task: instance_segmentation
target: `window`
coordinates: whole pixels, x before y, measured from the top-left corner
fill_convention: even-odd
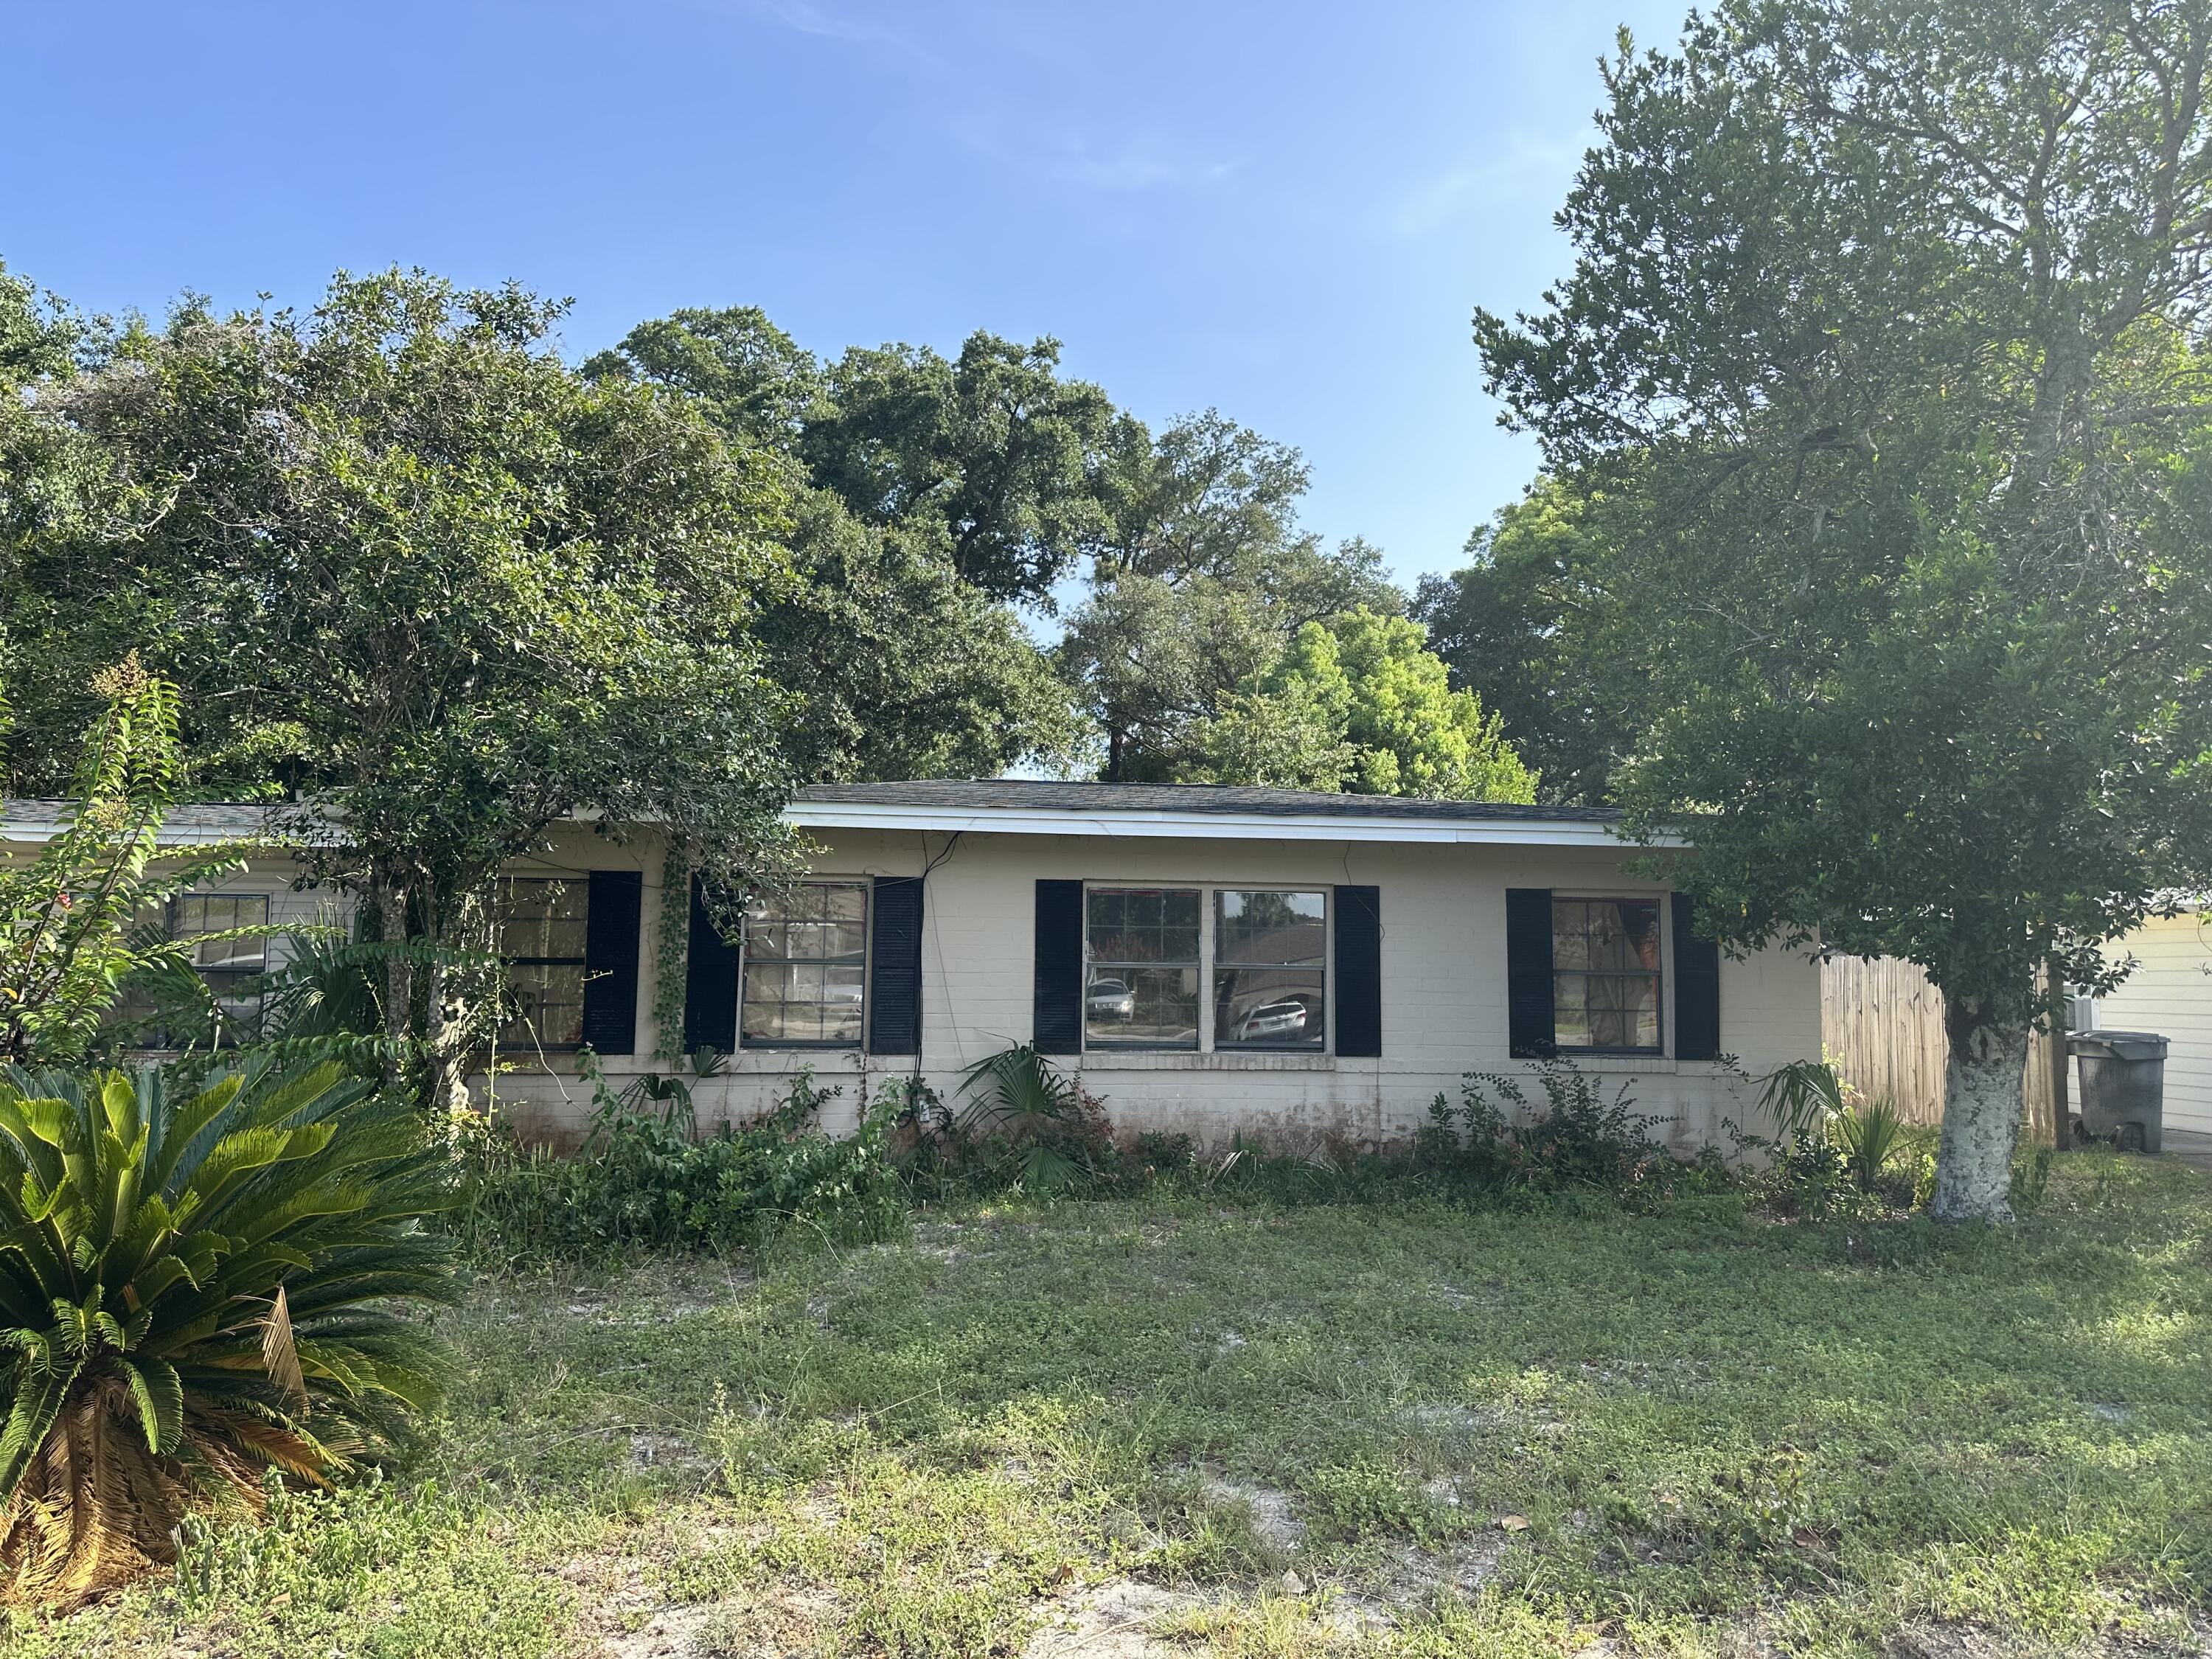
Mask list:
[[[862,1039],[866,955],[867,885],[859,883],[805,883],[787,895],[761,902],[749,913],[745,927],[739,1041],[744,1047],[859,1047]]]
[[[496,917],[500,951],[517,1010],[499,1033],[500,1047],[565,1049],[580,1047],[582,1042],[589,882],[578,878],[507,878],[501,881]]]
[[[165,938],[176,942],[192,942],[187,960],[211,994],[216,1017],[210,1038],[218,1048],[255,1040],[260,1034],[264,997],[250,982],[268,971],[266,937],[224,939],[206,936],[242,928],[264,928],[269,924],[270,900],[267,895],[186,894],[173,898],[153,918]],[[125,1025],[144,1024],[136,1041],[147,1048],[178,1048],[194,1039],[189,1032],[167,1030],[154,1025],[155,1005],[141,992],[127,991],[112,1017]]]
[[[1554,1042],[1560,1048],[1660,1052],[1662,1044],[1660,900],[1654,898],[1553,898],[1552,906]]]
[[[1322,1048],[1324,1040],[1326,940],[1323,895],[1317,891],[1218,890],[1215,894],[1213,968],[1214,1007],[1213,1031],[1215,1048]]]
[[[1085,1042],[1086,1047],[1232,1050],[1261,1048],[1322,1049],[1326,1036],[1327,900],[1322,891],[1231,888],[1148,888],[1097,886],[1085,891]]]
[[[1199,1046],[1201,895],[1200,889],[1101,888],[1086,891],[1085,1030],[1087,1045],[1197,1049]]]

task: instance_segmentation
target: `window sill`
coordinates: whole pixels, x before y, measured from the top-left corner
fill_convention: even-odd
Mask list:
[[[1582,1072],[1602,1074],[1674,1074],[1680,1063],[1672,1058],[1655,1054],[1594,1053],[1560,1049],[1556,1057]],[[1515,1064],[1532,1065],[1541,1062],[1518,1061]]]
[[[1079,1071],[1150,1071],[1314,1072],[1335,1070],[1336,1056],[1323,1053],[1260,1050],[1223,1052],[1092,1049],[1076,1058]]]

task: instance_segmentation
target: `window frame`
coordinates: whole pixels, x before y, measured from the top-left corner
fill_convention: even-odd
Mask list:
[[[502,948],[497,953],[503,969],[520,966],[575,966],[579,970],[578,1040],[572,1042],[544,1042],[542,1033],[533,1030],[528,1042],[509,1040],[506,1028],[515,1021],[503,1022],[491,1041],[494,1053],[574,1053],[585,1047],[581,1030],[586,985],[590,982],[590,872],[580,872],[571,874],[501,873],[497,879],[505,892],[511,892],[514,884],[526,882],[543,886],[580,890],[584,908],[580,918],[583,940],[576,956],[538,956],[511,953]],[[495,924],[504,945],[505,919],[495,909]],[[529,1014],[517,1014],[514,1020],[536,1022]]]
[[[809,1052],[867,1054],[869,1009],[872,996],[875,906],[872,880],[867,877],[812,876],[799,881],[798,887],[848,887],[858,890],[861,896],[862,947],[860,963],[861,995],[859,1013],[859,1034],[854,1039],[750,1039],[745,1032],[746,987],[748,970],[754,962],[753,917],[749,906],[739,944],[736,988],[736,1041],[738,1053]],[[852,965],[838,958],[767,957],[763,961],[784,964]]]
[[[1667,1059],[1674,1056],[1673,977],[1672,908],[1665,892],[1633,892],[1552,889],[1552,1052],[1561,1057],[1587,1056]],[[1655,983],[1657,1043],[1650,1047],[1562,1043],[1559,1040],[1559,980],[1563,974],[1577,974],[1584,978],[1651,979]],[[1559,968],[1558,962],[1557,908],[1562,902],[1584,904],[1608,902],[1652,904],[1656,920],[1658,960],[1655,968],[1632,970],[1596,970]]]
[[[1108,1055],[1144,1054],[1192,1056],[1334,1057],[1336,1040],[1335,892],[1327,882],[1253,879],[1152,879],[1127,878],[1084,880],[1081,939],[1081,1054]],[[1091,1036],[1088,1003],[1092,966],[1089,904],[1093,891],[1195,891],[1199,896],[1198,1035],[1194,1045],[1140,1041],[1096,1041]],[[1224,893],[1284,892],[1316,895],[1322,901],[1322,1042],[1218,1042],[1215,1018],[1215,975],[1222,964],[1218,955],[1217,926],[1218,895]],[[1278,965],[1230,963],[1230,968]]]

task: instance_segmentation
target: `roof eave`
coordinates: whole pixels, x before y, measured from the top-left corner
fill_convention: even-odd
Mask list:
[[[784,820],[799,828],[1186,839],[1275,840],[1293,837],[1334,842],[1630,848],[1607,822],[1324,814],[1194,812],[1124,808],[1087,811],[1037,808],[964,808],[876,803],[793,801],[783,811]],[[1650,844],[1660,847],[1686,847],[1686,839],[1670,836]]]

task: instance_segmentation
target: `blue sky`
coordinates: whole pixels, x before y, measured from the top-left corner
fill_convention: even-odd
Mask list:
[[[12,180],[0,203],[0,258],[90,308],[156,310],[186,287],[231,303],[310,303],[332,269],[418,264],[471,283],[513,278],[576,301],[563,345],[577,356],[678,306],[757,303],[817,351],[897,339],[952,348],[973,328],[1063,340],[1066,364],[1152,422],[1210,405],[1306,452],[1315,475],[1307,520],[1331,538],[1360,532],[1383,547],[1402,579],[1453,566],[1468,530],[1526,483],[1534,450],[1495,426],[1468,331],[1471,307],[1528,306],[1567,259],[1550,219],[1589,141],[1596,60],[1625,21],[1645,44],[1671,39],[1682,0],[1555,0],[1551,3],[935,0],[377,0],[376,5],[19,3],[10,8]]]

